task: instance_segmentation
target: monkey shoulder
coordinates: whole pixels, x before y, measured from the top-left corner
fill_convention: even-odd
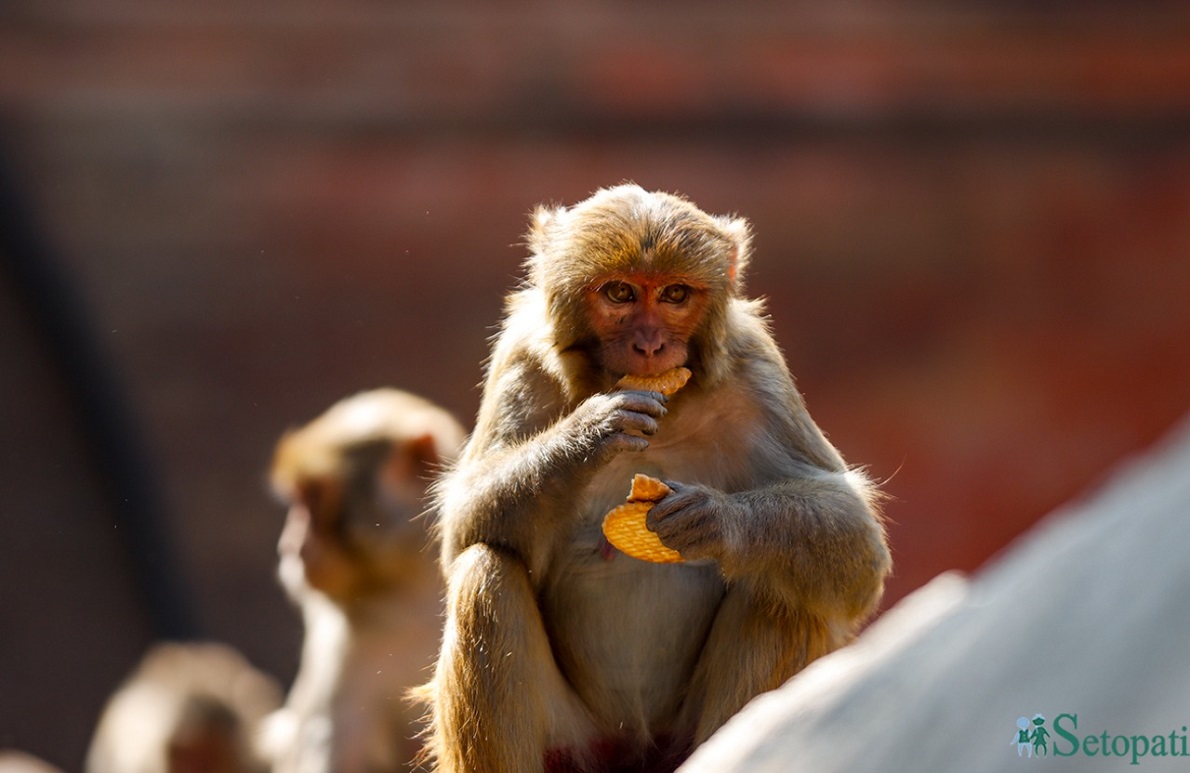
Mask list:
[[[559,380],[528,350],[508,352],[504,358],[492,361],[484,390],[481,408],[473,435],[473,443],[484,445],[515,442],[537,433],[554,422],[565,408],[568,401]]]
[[[722,353],[725,366],[718,380],[696,385],[687,396],[680,395],[670,409],[682,409],[702,417],[696,426],[711,430],[711,442],[725,451],[738,453],[752,464],[752,481],[804,474],[807,465],[825,470],[842,471],[842,459],[812,419],[783,354],[771,333],[759,302],[738,302],[729,315],[728,345]]]
[[[760,442],[773,433],[780,434],[805,411],[803,401],[779,353],[765,351],[758,356],[751,352],[738,355],[732,362],[728,377],[710,385],[697,384],[686,393],[671,399],[671,412],[696,415],[701,419],[689,422],[691,427],[725,436],[745,434]]]

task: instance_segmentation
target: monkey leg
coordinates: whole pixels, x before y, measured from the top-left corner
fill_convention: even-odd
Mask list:
[[[516,773],[542,771],[547,749],[585,749],[594,731],[586,711],[558,669],[525,566],[519,559],[483,543],[470,546],[454,561],[448,583],[447,622],[433,686],[433,727],[432,750],[441,773]]]
[[[703,742],[756,695],[776,688],[815,659],[846,642],[846,632],[835,630],[821,617],[764,600],[745,587],[735,586],[725,596],[693,675],[690,692],[683,705],[679,726],[693,729],[695,746]]]

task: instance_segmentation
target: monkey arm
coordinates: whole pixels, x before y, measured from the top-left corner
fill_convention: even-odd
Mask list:
[[[868,615],[878,603],[891,562],[873,488],[859,472],[833,473],[817,471],[770,486],[734,495],[744,517],[729,524],[723,571],[759,583],[762,589],[822,611],[843,614],[849,622],[857,622]]]
[[[776,602],[806,607],[855,621],[867,615],[877,604],[890,563],[883,529],[866,482],[858,473],[829,473],[816,471],[768,486],[731,494],[702,486],[666,481],[675,490],[649,512],[648,523],[665,544],[692,558],[709,557],[717,561],[728,581],[743,583]]]
[[[549,384],[548,377],[528,363],[504,367],[488,385],[477,428],[460,462],[438,490],[443,523],[443,554],[447,568],[457,554],[476,542],[501,547],[521,557],[533,569],[542,567],[556,531],[571,526],[565,515],[574,512],[578,493],[598,468],[620,452],[645,450],[648,436],[658,431],[658,420],[666,411],[665,398],[653,392],[631,391],[592,395],[567,413],[560,391]],[[551,398],[534,402],[526,396],[544,394]],[[551,423],[547,417],[560,413],[561,417]]]
[[[772,338],[754,333],[739,350],[741,385],[764,410],[763,431],[751,464],[759,474],[754,486],[722,496],[731,507],[719,509],[724,515],[719,563],[728,579],[747,583],[763,594],[855,623],[871,612],[879,601],[892,563],[879,510],[882,495],[860,470],[851,470],[811,417]]]

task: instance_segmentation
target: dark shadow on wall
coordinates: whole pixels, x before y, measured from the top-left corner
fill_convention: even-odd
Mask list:
[[[83,300],[65,275],[48,242],[36,224],[34,213],[5,155],[0,150],[0,270],[11,285],[21,311],[29,321],[69,398],[88,458],[102,484],[102,492],[122,543],[124,557],[156,638],[191,639],[200,635],[193,608],[166,525],[166,511],[154,468],[137,430],[137,422],[116,376],[93,335]]]

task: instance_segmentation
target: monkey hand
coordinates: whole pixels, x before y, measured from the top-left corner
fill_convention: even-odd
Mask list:
[[[726,546],[725,531],[726,525],[737,519],[740,506],[725,493],[699,485],[678,483],[666,480],[666,485],[674,491],[652,507],[646,517],[646,526],[658,536],[664,545],[677,551],[686,559],[709,558],[721,561]]]
[[[665,415],[667,398],[658,392],[635,390],[626,390],[605,394],[597,394],[587,399],[571,416],[572,427],[571,438],[577,441],[585,456],[606,461],[622,451],[642,451],[649,446],[647,438],[657,432],[659,419]]]

